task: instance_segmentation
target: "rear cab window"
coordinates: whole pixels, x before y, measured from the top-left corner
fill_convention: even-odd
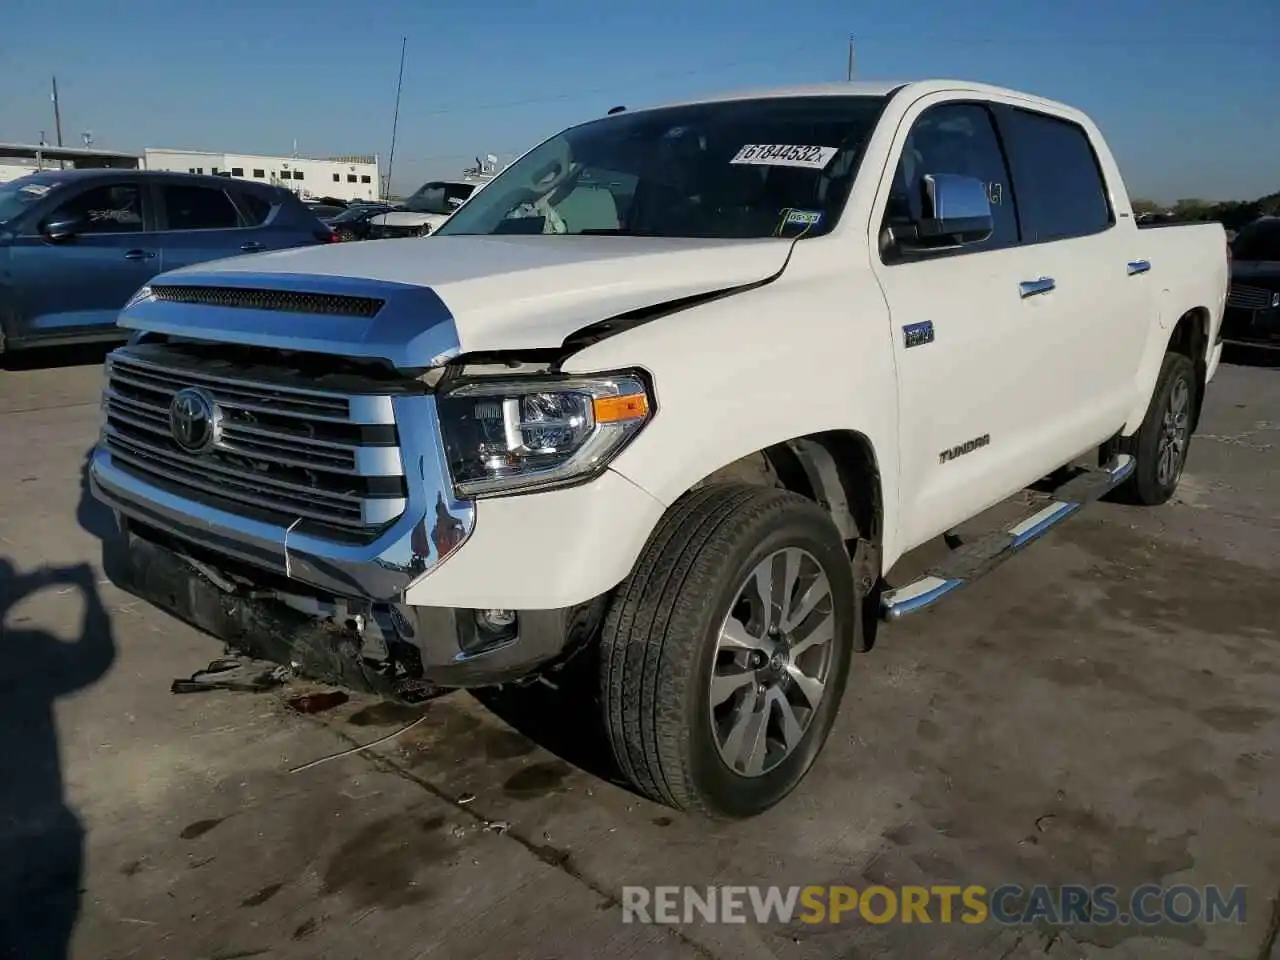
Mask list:
[[[160,192],[167,231],[233,229],[242,226],[239,211],[224,190],[197,185],[167,183],[161,185]]]
[[[1087,236],[1105,231],[1115,223],[1106,184],[1096,153],[1085,129],[1072,121],[1030,110],[1010,107],[1001,110],[1000,125],[1009,158],[1013,185],[1024,242],[1033,243]]]

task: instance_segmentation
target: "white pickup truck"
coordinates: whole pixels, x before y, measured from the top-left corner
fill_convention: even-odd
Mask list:
[[[402,203],[391,210],[369,218],[369,239],[391,239],[428,236],[442,224],[483,185],[485,181],[436,181],[426,182]]]
[[[1228,274],[1225,237],[1218,225],[1139,230],[1114,158],[1089,117],[1061,104],[990,86],[932,80],[902,85],[855,83],[771,91],[620,113],[567,129],[528,152],[464,205],[428,243],[397,240],[255,255],[163,274],[137,293],[119,318],[133,339],[108,359],[102,438],[91,463],[92,488],[118,519],[103,562],[116,583],[247,651],[341,683],[407,698],[426,688],[530,684],[580,655],[598,659],[598,713],[623,772],[655,801],[716,817],[747,817],[775,804],[805,776],[833,725],[855,652],[866,648],[871,624],[929,606],[1104,492],[1159,505],[1176,489],[1207,384],[1215,372]],[[1021,522],[960,546],[915,580],[896,576],[902,556],[1049,476],[1055,485]]]

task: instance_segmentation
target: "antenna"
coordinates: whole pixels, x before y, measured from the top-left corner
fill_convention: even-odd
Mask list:
[[[59,102],[56,75],[52,77],[52,99],[54,114],[56,136],[58,148],[63,146],[60,116],[60,107]],[[60,169],[65,169],[65,161],[59,159],[59,165]]]
[[[391,195],[391,178],[398,124],[398,117],[401,95],[407,38],[402,36],[402,46],[393,117],[393,126],[389,153],[385,186],[383,192],[384,198]]]
[[[854,75],[855,54],[854,53],[854,35],[849,35],[848,58],[848,66],[847,81],[852,82]]]

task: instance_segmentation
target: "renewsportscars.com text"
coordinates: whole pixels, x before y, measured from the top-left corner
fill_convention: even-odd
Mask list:
[[[724,923],[837,923],[858,920],[869,923],[942,923],[1025,925],[1035,923],[1066,925],[1244,923],[1246,914],[1246,888],[1144,885],[1123,893],[1115,885],[1024,886],[1009,884],[996,887],[948,885],[887,887],[817,886],[623,887],[622,905],[624,923],[690,924],[697,922]]]

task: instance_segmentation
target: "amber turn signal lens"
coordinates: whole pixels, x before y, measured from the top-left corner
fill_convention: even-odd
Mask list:
[[[597,423],[613,423],[638,419],[642,419],[648,415],[650,409],[647,395],[641,393],[611,396],[600,396],[593,398],[593,413]]]

